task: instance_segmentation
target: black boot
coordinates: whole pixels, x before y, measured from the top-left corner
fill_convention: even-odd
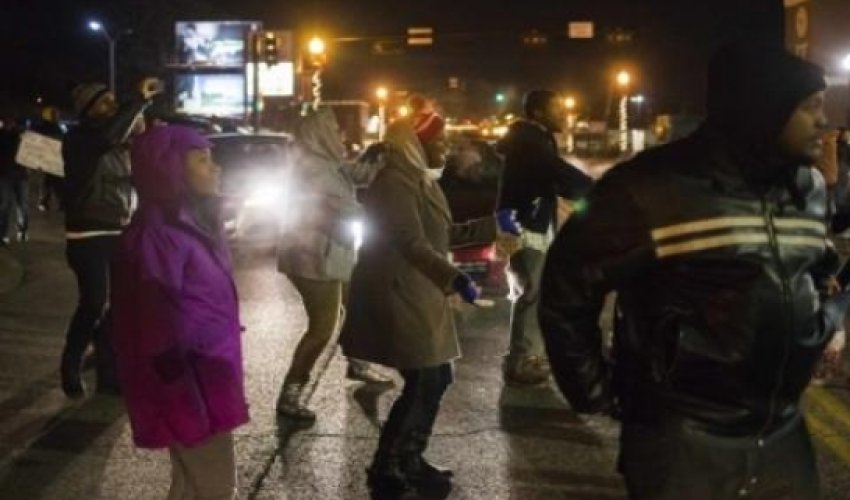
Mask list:
[[[416,494],[416,490],[402,471],[397,457],[379,457],[377,455],[371,466],[367,470],[367,483],[372,500],[413,500],[417,498]]]
[[[408,480],[418,491],[431,497],[444,498],[449,494],[452,488],[452,480],[453,474],[451,470],[433,465],[426,460],[423,455],[426,448],[430,433],[422,431],[413,431],[404,442],[402,461],[402,469]]]

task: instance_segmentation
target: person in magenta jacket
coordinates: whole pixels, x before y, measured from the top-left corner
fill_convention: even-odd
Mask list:
[[[169,499],[188,498],[232,499],[236,493],[236,470],[231,431],[250,419],[245,398],[237,295],[232,276],[232,266],[218,214],[219,167],[210,158],[210,143],[193,129],[175,126],[156,126],[135,139],[131,152],[133,165],[132,180],[139,197],[139,208],[121,238],[113,266],[114,279],[112,298],[115,349],[118,373],[130,420],[135,444],[141,448],[169,448],[172,462],[172,481]]]

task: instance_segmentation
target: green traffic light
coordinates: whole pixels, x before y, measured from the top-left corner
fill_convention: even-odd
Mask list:
[[[505,102],[506,98],[505,94],[501,93],[499,93],[495,95],[495,100],[500,103]]]

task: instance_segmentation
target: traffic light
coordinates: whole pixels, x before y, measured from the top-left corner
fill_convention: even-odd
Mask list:
[[[500,92],[495,95],[495,101],[498,103],[504,103],[506,100],[506,96],[505,94]]]
[[[269,31],[265,33],[262,40],[261,51],[263,61],[270,66],[276,65],[279,61],[278,38],[274,32]]]
[[[319,69],[325,67],[327,62],[327,51],[325,41],[317,36],[310,39],[307,46],[308,66],[315,69]]]

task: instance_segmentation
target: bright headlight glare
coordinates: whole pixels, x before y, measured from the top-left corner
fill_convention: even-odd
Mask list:
[[[261,185],[263,186],[258,186],[251,190],[245,201],[245,206],[268,206],[282,202],[283,193],[283,189],[278,186],[272,185]]]

